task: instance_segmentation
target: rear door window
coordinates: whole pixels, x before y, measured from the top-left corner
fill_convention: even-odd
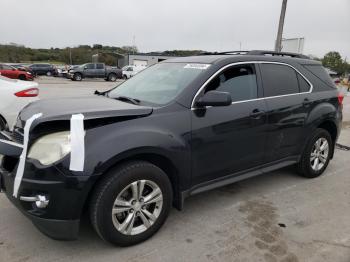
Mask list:
[[[219,91],[226,92],[230,93],[233,102],[253,99],[257,98],[258,94],[258,90],[256,77],[255,66],[252,64],[245,64],[243,65],[233,66],[225,70],[213,79],[208,85],[206,89],[206,92],[213,90]]]
[[[104,69],[104,64],[97,64],[96,67],[98,69]]]
[[[299,93],[299,85],[296,71],[292,68],[286,65],[276,64],[262,63],[260,65],[262,76],[264,92],[264,96],[269,97],[285,95]]]

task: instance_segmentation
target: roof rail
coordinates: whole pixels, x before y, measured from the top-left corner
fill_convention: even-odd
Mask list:
[[[246,54],[250,51],[232,51],[216,52],[209,52],[203,51],[205,52],[202,52],[198,55],[241,55]]]
[[[249,55],[262,55],[279,56],[286,56],[296,58],[311,59],[308,56],[296,53],[286,52],[280,52],[264,50],[253,50],[246,53]]]
[[[280,52],[264,50],[253,50],[249,51],[235,51],[215,52],[203,52],[198,55],[261,55],[280,56],[284,56],[296,58],[311,59],[308,56],[296,53],[284,52]]]

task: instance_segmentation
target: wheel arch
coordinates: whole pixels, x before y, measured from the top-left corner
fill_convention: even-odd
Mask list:
[[[336,142],[338,134],[338,128],[334,121],[330,120],[325,120],[316,127],[319,128],[326,130],[331,136],[333,144],[333,148],[331,156],[332,159],[334,155],[334,149]]]
[[[108,164],[101,170],[101,174],[96,180],[93,185],[90,189],[84,204],[84,210],[88,207],[91,197],[93,191],[99,182],[99,181],[103,179],[105,174],[112,169],[118,166],[135,160],[148,162],[160,168],[168,177],[171,183],[173,191],[173,206],[181,211],[183,205],[180,190],[179,171],[176,167],[175,163],[167,156],[159,152],[153,152],[149,151],[141,152],[138,150],[129,152],[125,152],[119,155],[115,158],[110,160]]]

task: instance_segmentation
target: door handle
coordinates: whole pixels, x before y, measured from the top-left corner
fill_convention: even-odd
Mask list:
[[[262,111],[258,109],[254,109],[250,114],[250,117],[256,119],[258,119],[262,116],[266,114],[265,111]]]
[[[309,106],[311,103],[311,101],[307,98],[305,98],[302,103],[303,106]]]

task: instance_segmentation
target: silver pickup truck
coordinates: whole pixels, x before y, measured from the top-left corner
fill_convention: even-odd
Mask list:
[[[87,63],[75,68],[70,70],[69,72],[69,76],[72,81],[80,81],[85,78],[103,78],[107,81],[115,81],[122,78],[122,70],[117,68],[118,67],[109,67],[102,63]]]

